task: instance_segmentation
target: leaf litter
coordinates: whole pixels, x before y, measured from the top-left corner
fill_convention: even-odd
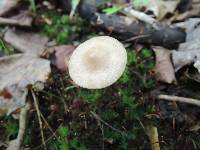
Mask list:
[[[39,58],[33,55],[23,54],[16,54],[16,55],[1,57],[0,60],[0,91],[1,95],[0,100],[0,108],[2,113],[0,115],[9,114],[25,105],[26,98],[27,94],[28,86],[34,85],[37,82],[45,82],[48,78],[49,73],[50,75],[50,62],[47,60]]]

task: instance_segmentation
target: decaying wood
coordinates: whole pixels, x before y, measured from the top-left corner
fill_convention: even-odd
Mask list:
[[[99,0],[82,0],[79,6],[79,13],[82,17],[83,18],[89,21],[93,26],[101,28],[105,30],[108,30],[111,34],[113,36],[121,40],[126,40],[131,38],[135,36],[148,35],[144,37],[137,39],[138,42],[143,43],[151,44],[161,46],[163,46],[167,48],[177,48],[179,44],[185,41],[185,36],[186,36],[184,31],[176,27],[165,26],[161,26],[159,30],[157,30],[150,25],[141,21],[132,20],[130,17],[114,15],[108,15],[97,12],[97,11],[96,7],[99,2]]]

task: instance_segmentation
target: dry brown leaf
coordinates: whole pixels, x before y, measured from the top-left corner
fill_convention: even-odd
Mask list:
[[[67,68],[70,57],[73,52],[75,48],[74,46],[70,45],[64,45],[60,46],[54,47],[55,53],[55,58],[53,59],[53,63],[59,70],[63,72],[68,70],[67,69]]]
[[[162,47],[153,47],[154,53],[155,51],[156,59],[156,66],[155,68],[156,78],[159,82],[160,81],[167,83],[169,83],[169,84],[175,81],[176,80],[175,78],[175,74],[173,66],[170,59],[171,52],[168,50]]]
[[[162,1],[158,0],[160,1],[156,0],[159,4],[159,14],[158,19],[160,20],[164,19],[164,17],[168,14],[174,14],[177,7],[180,1],[181,0]]]
[[[0,25],[10,25],[25,26],[31,26],[33,19],[32,17],[28,15],[28,12],[21,12],[21,13],[15,16],[8,18],[0,17]]]
[[[145,12],[149,12],[149,11],[153,13],[156,18],[158,18],[158,20],[162,20],[166,15],[170,13],[171,14],[173,14],[174,13],[176,9],[178,4],[179,4],[180,0],[171,0],[167,1],[161,0],[146,0],[148,1],[144,3],[140,2],[141,3],[137,6],[135,7],[138,9],[142,9],[140,8],[144,9],[145,7]],[[139,3],[139,0],[138,1]]]
[[[26,97],[27,93],[27,86],[35,84],[37,82],[45,82],[50,72],[50,63],[49,61],[44,59],[38,58],[36,56],[24,54],[17,54],[15,55],[3,57],[0,58],[0,116],[6,114],[4,113],[9,114],[21,107],[25,104]]]
[[[143,2],[144,1],[142,1],[136,0],[138,1],[134,1],[133,4],[135,9],[140,10],[144,9],[145,7],[145,12],[150,12],[148,11],[152,12],[157,18],[159,15],[159,9],[158,2],[155,0],[147,0]]]
[[[199,2],[197,3],[192,3],[192,5],[190,9],[183,13],[177,15],[175,19],[177,21],[181,21],[186,19],[189,18],[196,16],[199,16],[200,14],[200,8],[199,10],[200,6],[200,3]]]
[[[15,48],[21,52],[39,56],[43,53],[48,43],[49,39],[47,37],[39,35],[39,34],[31,32],[28,32],[16,29],[10,29],[5,33],[4,38],[4,40],[8,43],[10,44]]]
[[[1,0],[0,3],[0,16],[3,16],[4,15],[11,10],[17,6],[20,0]]]
[[[0,96],[0,116],[4,115],[5,114],[9,115],[11,113],[25,105],[26,98],[28,91],[27,89],[23,88],[17,87],[17,85],[13,85],[8,87],[2,90],[4,91],[1,91]]]

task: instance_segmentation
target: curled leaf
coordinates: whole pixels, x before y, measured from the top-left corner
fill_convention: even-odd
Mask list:
[[[71,55],[73,52],[75,48],[74,46],[70,45],[60,45],[62,46],[58,46],[54,47],[55,55],[54,60],[53,58],[53,63],[59,70],[63,72],[67,71],[68,65],[69,60]]]
[[[10,44],[15,48],[21,52],[39,56],[43,53],[46,47],[49,40],[47,37],[39,35],[39,34],[31,32],[27,32],[22,30],[16,30],[10,29],[5,33],[4,38],[4,40]]]
[[[0,16],[3,16],[4,15],[17,6],[20,0],[1,0],[0,3]]]
[[[9,114],[11,113],[17,109],[22,107],[25,103],[26,98],[28,91],[27,87],[36,83],[37,82],[45,82],[50,72],[50,63],[48,60],[42,59],[32,55],[22,54],[17,54],[15,55],[3,57],[0,58],[0,116],[5,114]]]
[[[171,61],[170,57],[171,53],[170,51],[162,47],[153,47],[154,53],[155,51],[156,59],[156,66],[155,68],[156,78],[159,82],[160,81],[167,83],[169,83],[169,84],[175,81],[176,80],[175,78],[175,74],[173,66],[171,62]]]

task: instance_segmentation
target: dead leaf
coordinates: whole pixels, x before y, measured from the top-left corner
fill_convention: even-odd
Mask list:
[[[35,84],[37,82],[45,82],[50,72],[50,63],[49,61],[44,59],[38,58],[36,56],[25,54],[17,54],[15,55],[3,57],[0,58],[0,116],[5,114],[6,113],[7,115],[11,113],[17,109],[22,107],[25,103],[26,97],[28,92],[27,86]]]
[[[196,40],[192,40],[194,41],[184,42],[186,43],[181,43],[179,46],[178,51],[189,51],[196,50],[200,50],[200,42]]]
[[[11,18],[6,18],[0,17],[0,25],[10,25],[25,26],[31,26],[33,19],[28,13],[27,10],[26,12],[22,12],[19,14],[15,16],[9,17]]]
[[[169,14],[174,14],[177,7],[180,1],[180,0],[163,1],[157,0],[156,0],[159,4],[159,13],[158,20],[163,20],[166,15]]]
[[[67,71],[67,68],[70,57],[73,52],[75,48],[74,46],[70,45],[64,45],[60,46],[54,47],[55,53],[55,58],[53,59],[53,63],[59,70],[63,72]]]
[[[197,61],[198,60],[200,60],[200,19],[198,18],[191,18],[189,19],[183,23],[182,28],[184,28],[185,29],[187,34],[186,35],[186,42],[183,43],[179,45],[178,51],[173,51],[172,54],[172,58],[175,69],[175,71],[177,71],[183,67],[187,65],[189,65]],[[200,63],[195,63],[194,67],[198,67],[200,65],[196,65]],[[200,68],[196,68],[199,69],[200,69]]]
[[[171,14],[173,14],[175,11],[180,1],[181,0],[171,0],[167,1],[161,0],[147,0],[147,1],[142,3],[142,1],[137,0],[138,2],[138,4],[134,3],[134,7],[139,10],[144,9],[145,9],[145,12],[152,12],[157,19],[158,17],[158,20],[162,20],[166,15],[170,13]]]
[[[200,74],[200,60],[197,60],[194,64],[194,66],[198,71]]]
[[[158,4],[156,0],[149,0],[143,1],[137,0],[133,2],[134,7],[135,9],[140,10],[145,9],[145,12],[152,12],[157,18],[159,15],[159,8]]]
[[[200,40],[200,18],[192,18],[188,19],[185,23],[185,28],[187,36],[186,37],[186,42],[193,41],[195,41]]]
[[[16,86],[18,85],[14,85],[10,86],[5,89],[2,90],[6,90],[8,94],[12,96],[10,97],[5,97],[5,95],[1,95],[0,98],[0,116],[1,116],[5,114],[9,115],[11,113],[15,111],[19,108],[20,108],[25,105],[26,97],[28,93],[28,90],[25,88],[21,88]]]
[[[14,29],[9,29],[5,34],[4,36],[4,40],[8,43],[12,45],[12,46],[21,52],[39,56],[42,54],[46,47],[49,39],[46,37],[36,33],[23,31],[24,30]]]
[[[156,66],[155,68],[156,78],[159,82],[160,81],[167,83],[169,83],[169,84],[175,81],[176,80],[175,78],[175,74],[173,66],[171,62],[171,61],[170,57],[171,53],[170,51],[162,47],[153,47],[154,53],[155,51],[156,59]]]
[[[199,2],[197,3],[192,3],[192,7],[191,5],[190,9],[185,12],[178,15],[177,16],[174,21],[176,20],[177,21],[182,21],[188,18],[194,17],[195,16],[199,16],[200,12],[200,8],[199,10],[200,6],[200,3]]]
[[[172,54],[172,58],[175,69],[175,71],[177,71],[183,67],[187,65],[189,65],[193,63],[197,60],[200,60],[200,50],[192,50],[188,51],[173,51]]]
[[[0,16],[3,16],[4,15],[11,10],[17,6],[20,0],[1,0],[0,3]]]

